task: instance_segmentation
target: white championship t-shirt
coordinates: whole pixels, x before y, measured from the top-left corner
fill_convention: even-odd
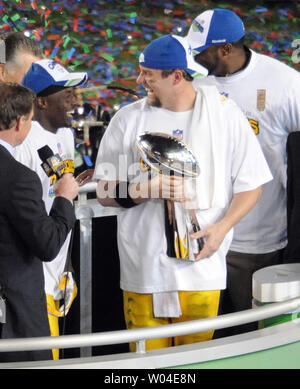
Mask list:
[[[24,142],[15,148],[15,157],[17,160],[36,172],[41,180],[43,191],[43,200],[45,204],[47,212],[49,213],[55,197],[52,182],[56,178],[50,179],[41,167],[41,161],[38,154],[38,150],[47,144],[55,155],[58,153],[67,166],[66,171],[74,172],[74,138],[71,130],[67,128],[59,129],[56,134],[46,130],[37,122],[33,121],[30,131]],[[43,262],[44,275],[45,279],[45,293],[52,295],[56,301],[61,298],[61,292],[57,287],[60,281],[61,276],[64,271],[68,249],[70,241],[71,231],[57,256],[52,262]]]
[[[262,195],[255,207],[234,227],[234,237],[230,249],[234,251],[254,254],[271,252],[285,247],[287,242],[286,185],[286,171],[287,167],[286,144],[288,135],[292,132],[300,130],[300,74],[294,69],[287,66],[279,61],[251,50],[251,58],[247,67],[241,71],[226,77],[217,77],[211,76],[195,80],[195,86],[211,84],[215,85],[221,93],[235,101],[248,119],[261,146],[273,176],[273,180],[263,185]]]
[[[193,262],[171,258],[166,255],[166,243],[164,221],[164,202],[160,199],[152,199],[137,206],[127,209],[123,209],[118,216],[118,243],[121,271],[121,288],[125,290],[140,293],[152,293],[183,290],[207,290],[224,289],[226,285],[226,270],[225,257],[232,239],[232,230],[227,234],[219,250],[211,257],[197,262]],[[131,181],[135,180],[137,176],[145,174],[136,145],[136,139],[138,135],[146,131],[151,132],[162,132],[180,137],[185,141],[187,131],[189,131],[192,111],[182,112],[172,112],[166,109],[151,107],[146,103],[146,98],[126,106],[116,113],[112,119],[102,139],[96,163],[94,178],[106,181],[122,180]],[[254,189],[272,178],[261,150],[248,122],[237,106],[231,101],[227,100],[222,103],[224,114],[227,119],[220,131],[224,131],[226,140],[224,146],[228,156],[228,163],[225,170],[227,197],[231,200],[233,193]],[[215,222],[223,217],[228,208],[229,202],[226,207],[221,209],[215,208],[203,211],[197,211],[197,216],[201,227]],[[201,143],[201,129],[198,136]]]

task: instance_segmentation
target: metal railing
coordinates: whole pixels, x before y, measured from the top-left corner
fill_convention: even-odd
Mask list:
[[[146,352],[145,347],[145,341],[148,339],[154,339],[166,337],[171,337],[206,331],[212,329],[217,329],[226,328],[247,323],[261,320],[290,312],[300,311],[300,297],[298,297],[287,301],[271,304],[244,311],[208,318],[186,322],[165,325],[157,327],[152,327],[129,330],[124,330],[98,333],[75,335],[66,335],[54,337],[43,337],[16,339],[2,339],[0,342],[0,352],[21,351],[37,350],[57,348],[65,348],[88,347],[137,342],[137,353],[142,354]]]

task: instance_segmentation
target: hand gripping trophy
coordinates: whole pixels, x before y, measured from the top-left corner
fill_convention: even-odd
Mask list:
[[[186,178],[186,189],[189,189],[189,195],[193,196],[195,193],[192,188],[193,183],[200,173],[200,169],[197,161],[194,155],[182,141],[175,137],[162,133],[152,133],[148,132],[138,136],[136,144],[139,153],[144,162],[152,169],[161,174],[174,175]],[[165,212],[165,221],[167,244],[167,256],[194,261],[195,256],[202,248],[204,243],[203,238],[192,240],[189,235],[200,230],[195,210],[187,208],[184,203],[175,203],[169,200],[164,200]]]

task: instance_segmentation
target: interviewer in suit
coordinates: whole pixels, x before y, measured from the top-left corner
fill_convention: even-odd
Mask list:
[[[42,261],[50,261],[55,258],[75,222],[75,216],[72,201],[78,194],[78,186],[74,178],[66,173],[56,184],[54,189],[56,197],[48,217],[42,198],[42,187],[37,174],[17,161],[13,157],[13,149],[24,140],[30,130],[35,96],[32,91],[20,85],[13,83],[1,83],[0,88],[0,181],[1,185],[0,198],[0,281],[1,293],[6,303],[6,322],[0,326],[1,338],[19,338],[43,336],[50,336],[47,314]],[[51,350],[40,350],[27,352],[0,352],[0,361],[18,361],[52,359]]]

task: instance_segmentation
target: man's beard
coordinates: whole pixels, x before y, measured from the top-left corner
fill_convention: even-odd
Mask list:
[[[150,106],[157,107],[162,107],[161,101],[160,101],[158,97],[154,96],[153,98],[153,96],[149,97],[149,95],[147,101]]]
[[[162,105],[160,99],[154,94],[152,89],[146,84],[143,84],[143,86],[145,90],[147,93],[147,102],[150,106],[157,107],[162,107]]]

